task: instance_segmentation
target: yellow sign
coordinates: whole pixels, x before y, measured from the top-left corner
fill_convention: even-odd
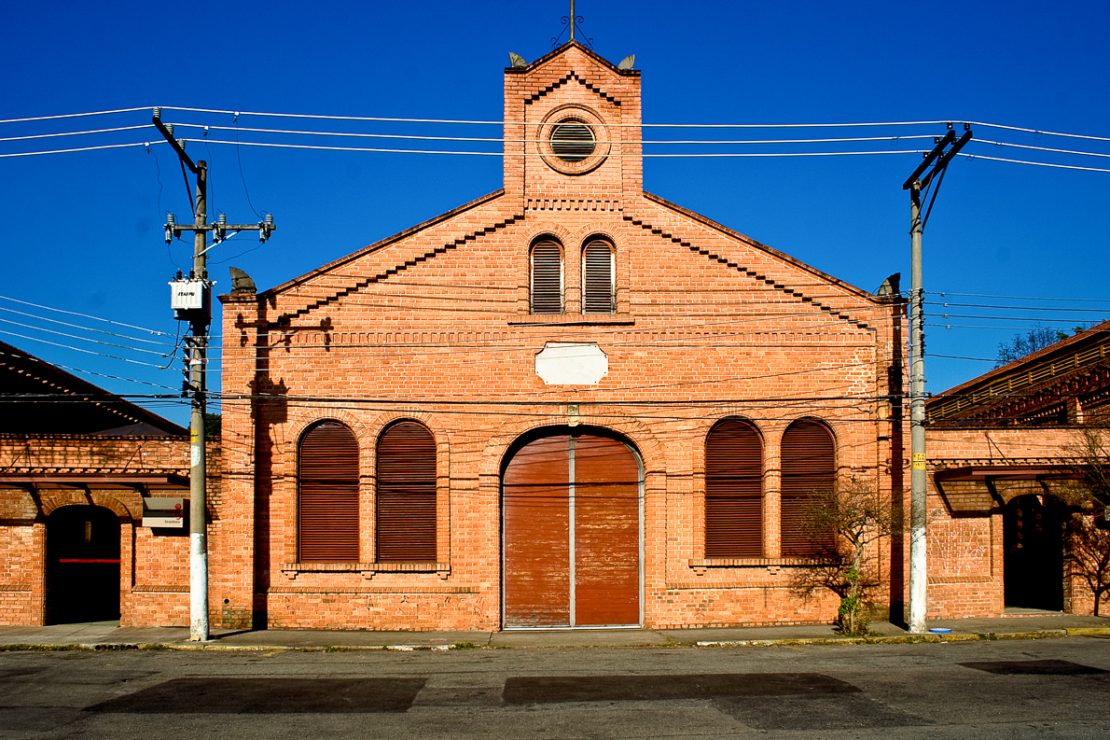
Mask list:
[[[926,455],[923,453],[913,453],[912,458],[912,469],[917,470],[926,470]]]

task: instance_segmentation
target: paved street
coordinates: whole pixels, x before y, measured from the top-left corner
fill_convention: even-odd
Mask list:
[[[726,737],[730,736],[883,737],[1105,737],[1110,730],[1110,637],[1087,636],[1056,639],[885,645],[818,645],[726,648],[456,649],[448,652],[342,651],[337,652],[128,650],[0,652],[0,735],[7,737],[164,737],[309,738],[329,735],[383,737]]]

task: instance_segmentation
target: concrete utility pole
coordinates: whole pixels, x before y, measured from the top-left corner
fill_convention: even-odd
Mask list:
[[[911,375],[910,384],[911,430],[911,466],[909,610],[908,620],[910,633],[926,632],[927,594],[927,520],[926,481],[924,338],[922,269],[922,243],[923,231],[948,163],[973,135],[969,128],[957,142],[950,123],[949,132],[942,138],[937,138],[935,146],[904,184],[902,189],[911,191],[911,263],[910,334]],[[942,174],[923,219],[921,215],[921,195],[938,173]]]
[[[159,109],[155,107],[152,122],[172,146],[183,164],[196,176],[194,222],[191,227],[178,225],[170,213],[165,228],[167,244],[184,231],[192,230],[194,234],[193,268],[189,278],[172,281],[172,303],[176,317],[190,321],[191,336],[186,338],[188,371],[187,388],[192,398],[190,428],[190,640],[205,641],[210,637],[208,591],[206,418],[206,349],[212,310],[211,282],[207,272],[207,251],[239,231],[258,230],[262,242],[266,241],[276,226],[270,213],[258,224],[228,224],[222,214],[216,224],[207,224],[207,164],[203,159],[195,162],[187,155],[183,146],[173,135],[172,127],[162,123]],[[210,248],[207,244],[207,234],[211,230],[217,237]]]

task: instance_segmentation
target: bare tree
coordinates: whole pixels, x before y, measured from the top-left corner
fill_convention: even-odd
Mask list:
[[[827,542],[815,562],[798,571],[794,579],[794,589],[809,595],[817,590],[828,589],[840,597],[837,625],[842,634],[856,636],[868,633],[869,598],[882,581],[877,571],[875,553],[870,552],[872,545],[893,531],[895,524],[889,502],[883,500],[874,482],[854,478],[839,482],[834,489],[814,491],[810,499],[806,517],[808,529],[815,534],[815,540]]]
[[[1076,460],[1076,472],[1081,479],[1064,491],[1063,497],[1072,509],[1066,525],[1067,544],[1065,554],[1068,575],[1084,583],[1093,596],[1093,614],[1099,616],[1101,603],[1110,593],[1110,524],[1107,520],[1107,510],[1110,506],[1110,428],[1103,422],[1084,427],[1073,450]]]
[[[1032,328],[1027,332],[1014,335],[1009,342],[999,344],[995,367],[1000,367],[1068,337],[1067,333],[1043,327]],[[1081,330],[1082,326],[1076,328]]]

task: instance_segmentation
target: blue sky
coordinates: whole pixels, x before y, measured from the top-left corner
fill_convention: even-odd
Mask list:
[[[633,52],[643,74],[644,123],[839,123],[929,120],[976,121],[1110,138],[1110,4],[1102,0],[1058,3],[976,2],[934,7],[888,2],[579,2],[582,31],[598,53],[614,62]],[[225,2],[189,4],[53,2],[9,4],[0,56],[5,79],[0,119],[159,105],[229,110],[498,121],[502,112],[502,72],[510,49],[532,60],[549,51],[568,9],[566,0],[511,2],[333,3]],[[165,145],[0,160],[0,217],[5,225],[0,296],[170,332],[167,338],[0,299],[0,338],[62,365],[174,387],[180,383],[179,363],[165,371],[104,355],[158,364],[162,359],[131,348],[168,349],[14,314],[15,310],[160,342],[174,339],[166,280],[191,258],[187,241],[164,246],[161,227],[166,210],[185,220],[190,209],[176,159]],[[935,393],[987,370],[992,363],[948,357],[994,357],[999,343],[1036,325],[1064,328],[1110,317],[1106,268],[1110,174],[958,158],[949,171],[925,234],[925,285],[929,295],[928,386]],[[264,289],[501,186],[498,157],[319,152],[190,143],[189,152],[210,162],[210,214],[225,212],[232,221],[255,221],[255,212],[273,211],[280,229],[264,247],[245,234],[211,252],[217,291],[228,289],[227,265],[243,267]],[[648,159],[645,188],[870,291],[898,270],[908,288],[908,199],[900,186],[921,156]],[[1110,154],[1110,142],[978,127],[970,153],[1110,169],[1110,156],[1090,157],[986,145],[983,140]],[[645,139],[868,136],[868,129],[649,129]],[[149,123],[149,110],[113,116],[0,124],[0,138]],[[152,129],[91,136],[0,142],[0,154],[160,138]],[[391,133],[499,136],[498,127],[450,128],[408,123],[357,129]],[[140,394],[165,390],[101,376],[86,377],[119,393]],[[232,116],[166,112],[165,120],[232,126]],[[238,124],[319,128],[327,122],[239,119]],[[903,143],[823,145],[829,147],[928,148],[927,139]],[[882,133],[941,134],[943,125],[881,129]],[[179,422],[186,418],[183,406],[161,403],[151,407]],[[115,347],[43,332],[42,327],[126,346]],[[808,151],[815,146],[786,145],[761,151]],[[943,301],[1000,306],[945,307]],[[93,355],[45,343],[41,339],[85,349]],[[723,144],[686,150],[720,153]]]

